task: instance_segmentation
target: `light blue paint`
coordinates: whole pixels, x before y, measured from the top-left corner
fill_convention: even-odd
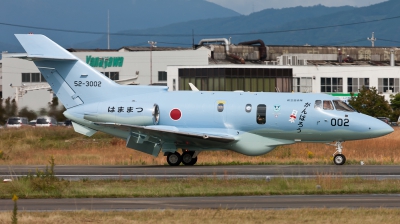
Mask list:
[[[120,86],[43,35],[15,35],[27,52],[27,56],[20,57],[33,60],[67,110],[64,114],[76,124],[76,129],[79,133],[90,135],[97,131],[101,131],[125,139],[128,147],[156,156],[160,150],[164,152],[173,152],[177,147],[193,151],[216,150],[232,150],[247,155],[255,156],[267,153],[279,145],[292,144],[296,142],[321,142],[346,141],[379,137],[393,132],[392,128],[383,122],[372,117],[356,112],[320,109],[315,107],[316,100],[337,100],[337,98],[326,94],[294,93],[215,92],[189,91],[168,92],[165,87],[143,86]],[[257,106],[264,103],[268,108],[265,114],[266,124],[259,124]],[[177,120],[171,119],[170,112],[176,108],[180,110],[182,116]]]

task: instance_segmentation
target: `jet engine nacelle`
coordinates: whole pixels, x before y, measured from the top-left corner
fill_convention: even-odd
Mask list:
[[[145,102],[132,102],[110,101],[94,104],[84,105],[84,119],[89,120],[93,122],[105,122],[114,123],[135,125],[142,126],[157,125],[159,122],[159,109],[157,104]]]

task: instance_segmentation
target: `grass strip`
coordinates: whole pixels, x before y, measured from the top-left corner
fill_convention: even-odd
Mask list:
[[[58,165],[167,165],[166,160],[162,153],[156,158],[152,156],[126,147],[126,140],[115,138],[109,135],[99,132],[89,138],[74,132],[73,128],[60,127],[48,128],[29,128],[6,128],[0,129],[0,165],[33,165],[46,164],[49,156],[53,155]],[[298,144],[280,146],[271,152],[261,156],[247,156],[231,151],[204,151],[199,154],[197,164],[202,165],[279,165],[312,165],[333,164],[332,157],[335,147],[319,143],[296,143]],[[362,162],[366,165],[399,165],[398,147],[400,143],[400,128],[395,128],[395,132],[379,138],[355,141],[349,141],[344,144],[344,153],[347,158],[346,164],[358,164]]]
[[[313,179],[300,179],[274,178],[268,181],[264,180],[203,178],[175,179],[158,179],[150,178],[135,180],[92,180],[68,181],[45,176],[30,178],[21,178],[12,182],[0,184],[0,198],[6,199],[11,198],[14,194],[21,198],[90,198],[149,197],[221,196],[240,196],[263,195],[313,195],[322,194],[326,195],[335,194],[389,194],[400,193],[400,180],[374,180],[358,178],[344,178],[339,176],[321,175]]]
[[[277,224],[300,223],[319,223],[324,224],[339,223],[344,224],[348,223],[357,224],[370,224],[382,223],[391,224],[398,223],[400,216],[400,209],[381,209],[296,209],[274,210],[230,210],[220,209],[212,210],[208,209],[204,210],[183,210],[177,211],[167,210],[161,211],[157,210],[135,211],[114,211],[110,212],[94,211],[79,211],[65,212],[61,211],[51,212],[19,212],[18,219],[19,223],[28,223],[33,224],[38,223],[42,224],[85,223],[113,223],[117,224],[121,223],[150,223],[159,224],[182,223],[237,223],[241,224],[254,223],[272,223]],[[9,212],[0,212],[0,223],[9,223],[11,219],[11,211]]]

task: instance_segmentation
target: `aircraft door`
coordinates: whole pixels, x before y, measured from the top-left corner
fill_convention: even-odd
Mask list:
[[[266,112],[267,108],[265,104],[259,104],[257,107],[256,120],[257,124],[262,125],[266,123]]]

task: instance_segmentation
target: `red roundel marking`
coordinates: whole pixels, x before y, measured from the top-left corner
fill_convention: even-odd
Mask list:
[[[172,109],[170,113],[170,115],[171,119],[175,120],[175,121],[180,119],[182,115],[181,111],[180,110],[175,108],[176,109]]]

